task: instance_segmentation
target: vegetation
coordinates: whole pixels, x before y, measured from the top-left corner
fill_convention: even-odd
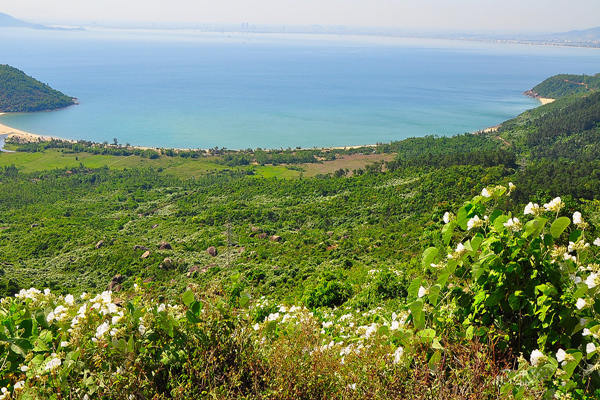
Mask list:
[[[600,74],[590,76],[588,75],[578,75],[560,74],[549,78],[534,87],[532,91],[541,97],[550,98],[559,98],[575,94],[581,94],[600,89]]]
[[[45,84],[40,82],[21,71],[8,65],[0,65],[0,112],[28,112],[54,110],[75,104],[75,99],[67,96]]]
[[[0,155],[0,344],[4,362],[0,364],[0,386],[7,389],[2,398],[324,398],[457,398],[461,399],[550,398],[594,399],[600,397],[598,305],[595,301],[600,280],[600,166],[597,155],[600,96],[592,92],[566,97],[523,114],[488,134],[417,138],[358,150],[198,151],[185,156],[160,150],[155,158],[119,153],[130,146],[56,142],[11,145],[17,152]],[[395,153],[397,158],[349,171],[342,163],[336,172],[308,178],[303,173],[319,163],[342,162],[349,156],[367,157]],[[61,168],[64,158],[74,163]]]

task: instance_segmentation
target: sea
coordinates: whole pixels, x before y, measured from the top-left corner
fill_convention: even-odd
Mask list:
[[[0,116],[0,123],[38,134],[103,142],[173,148],[303,148],[373,144],[426,135],[445,136],[477,131],[500,123],[538,105],[536,100],[524,96],[523,92],[550,76],[559,73],[590,74],[600,72],[600,49],[545,46],[450,40],[414,39],[372,36],[206,32],[190,30],[137,30],[92,28],[82,31],[56,31],[4,28],[0,30],[0,63],[11,65],[79,100],[79,104],[59,111]]]

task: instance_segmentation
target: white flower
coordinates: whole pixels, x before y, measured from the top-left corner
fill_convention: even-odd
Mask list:
[[[578,298],[576,304],[577,309],[581,310],[582,309],[586,306],[586,301],[582,298]]]
[[[573,223],[577,225],[583,224],[584,220],[583,222],[582,214],[578,211],[575,211],[572,218]]]
[[[95,336],[99,339],[103,337],[106,332],[110,329],[110,326],[108,322],[104,322],[99,326],[97,327]]]
[[[157,312],[164,312],[166,308],[165,304],[163,303],[159,305],[157,309]]]
[[[277,320],[280,316],[281,315],[277,312],[275,313],[271,313],[267,318],[267,320],[271,322]]]
[[[443,220],[445,224],[448,224],[450,222],[451,218],[451,214],[449,212],[445,212],[445,214],[443,216]]]
[[[81,299],[84,300],[88,298],[88,294],[85,292],[83,292],[80,296]]]
[[[47,316],[46,319],[48,323],[51,323],[55,318],[54,312],[50,312]]]
[[[456,248],[456,253],[462,253],[466,251],[466,250],[465,246],[461,243],[459,243]]]
[[[391,330],[395,330],[399,329],[400,324],[399,321],[395,320],[393,321],[392,322],[390,328]]]
[[[72,306],[74,303],[74,299],[73,295],[69,294],[66,296],[65,296],[64,300],[66,304]]]
[[[595,246],[600,246],[600,238],[596,238],[593,243]]]
[[[123,312],[121,310],[117,315],[113,316],[111,320],[111,324],[114,325],[118,324],[120,321],[124,316]]]
[[[584,328],[582,334],[582,336],[588,336],[592,333],[591,332],[588,328]]]
[[[509,181],[508,186],[510,192],[516,189],[516,186],[512,183],[514,182],[510,182]]]
[[[586,353],[589,354],[590,354],[596,351],[596,347],[594,343],[588,343],[586,346]]]
[[[486,189],[488,188],[484,188],[481,193],[481,196],[488,198],[492,196],[491,195],[489,191]]]
[[[23,372],[27,372],[29,369],[29,367],[25,365],[22,365],[20,368],[21,371]]]
[[[146,327],[142,324],[140,324],[138,328],[139,333],[142,335],[144,335],[146,331]]]
[[[527,215],[538,215],[541,213],[542,209],[536,202],[535,204],[531,202],[527,204],[524,210],[524,214]]]
[[[67,341],[61,341],[60,346],[61,347],[67,347],[69,346],[69,342]]]
[[[543,206],[547,211],[556,212],[560,211],[564,206],[564,204],[561,199],[560,197],[556,197],[548,203]]]
[[[595,273],[591,273],[587,278],[585,281],[585,282],[589,289],[591,289],[597,286],[598,275]]]
[[[136,292],[139,291],[139,286],[136,282],[133,286],[135,292],[136,290]]]
[[[51,293],[50,289],[46,288],[45,290],[44,288],[44,294],[45,296],[49,296]]]
[[[15,383],[14,387],[13,387],[15,391],[19,391],[23,389],[24,387],[25,382],[24,381],[20,381],[16,383]]]
[[[393,354],[393,360],[394,364],[398,364],[401,360],[404,350],[402,347],[398,347],[394,353]]]
[[[563,255],[563,259],[566,261],[572,261],[576,263],[577,261],[577,260],[576,256],[566,253]]]
[[[60,358],[55,358],[57,357],[53,358],[46,364],[45,369],[47,371],[52,371],[60,366],[61,364],[62,363]]]
[[[469,230],[483,226],[484,221],[479,218],[479,216],[475,215],[474,217],[468,220],[467,225],[468,230]]]
[[[508,221],[503,224],[503,226],[514,232],[518,231],[521,229],[522,225],[518,218],[516,217],[512,218],[511,217]]]
[[[530,356],[530,361],[533,366],[536,366],[540,364],[545,358],[544,354],[539,350],[533,350]]]
[[[418,292],[418,298],[421,298],[427,294],[427,290],[422,286],[420,286]]]
[[[256,331],[260,330],[259,329],[259,325],[260,324],[256,323],[253,325],[253,329]]]
[[[564,349],[559,349],[556,354],[556,358],[559,363],[563,362],[564,361],[567,354]]]

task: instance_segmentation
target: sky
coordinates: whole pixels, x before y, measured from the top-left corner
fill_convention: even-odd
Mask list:
[[[206,23],[235,24],[242,23],[280,25],[307,25],[311,24],[380,27],[415,30],[484,31],[510,32],[527,31],[556,32],[600,26],[600,0],[0,0],[0,11],[31,22],[87,24],[142,23]]]

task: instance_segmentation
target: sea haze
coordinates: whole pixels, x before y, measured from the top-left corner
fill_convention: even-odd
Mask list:
[[[0,118],[1,123],[36,133],[74,139],[128,143],[138,145],[183,148],[227,147],[231,149],[359,145],[377,143],[430,134],[449,135],[474,131],[500,123],[538,104],[521,93],[555,73],[597,73],[600,65],[600,50],[450,41],[392,39],[388,38],[249,34],[210,34],[188,31],[128,31],[42,32],[25,29],[1,29],[0,63],[10,64],[68,94],[79,98],[80,105],[53,112],[7,115]]]

